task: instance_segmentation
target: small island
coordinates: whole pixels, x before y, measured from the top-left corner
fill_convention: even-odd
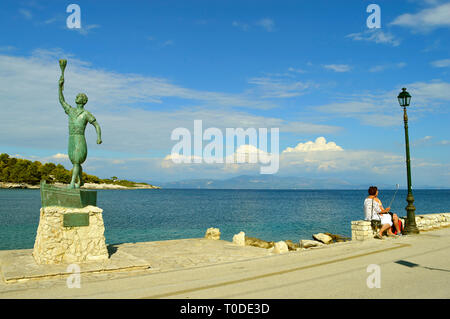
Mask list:
[[[3,152],[0,156],[0,188],[40,189],[40,180],[46,180],[48,184],[60,185],[70,183],[72,172],[68,170],[61,164],[47,163],[43,164],[38,161],[33,161],[12,157]],[[108,179],[101,179],[96,176],[87,174],[83,172],[84,189],[160,189],[160,187],[145,183],[139,183],[131,181],[119,179],[114,176]]]

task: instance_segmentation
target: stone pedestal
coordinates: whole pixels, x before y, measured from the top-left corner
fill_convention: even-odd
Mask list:
[[[103,210],[98,207],[89,205],[83,208],[69,208],[57,206],[52,206],[42,207],[40,211],[40,220],[37,232],[33,253],[33,257],[38,264],[83,263],[81,262],[99,261],[108,259],[108,251],[105,243],[104,230],[105,230],[102,215]]]
[[[42,205],[40,219],[33,251],[34,260],[39,264],[50,264],[81,263],[91,261],[99,261],[108,259],[108,252],[105,242],[105,228],[102,215],[103,210],[97,206],[97,192],[80,189],[70,189],[66,187],[57,187],[52,185],[48,185],[45,181],[41,181],[41,201]]]

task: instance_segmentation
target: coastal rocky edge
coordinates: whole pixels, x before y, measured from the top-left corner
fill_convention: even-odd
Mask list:
[[[280,241],[276,242],[272,241],[267,241],[260,239],[246,236],[244,231],[242,231],[234,235],[232,240],[233,244],[240,246],[252,246],[261,248],[270,249],[270,252],[276,254],[286,253],[289,251],[295,251],[324,246],[327,245],[338,242],[344,242],[350,240],[349,238],[329,233],[318,233],[313,235],[313,240],[300,240],[299,243],[295,243],[290,240]],[[205,237],[207,239],[216,240],[220,240],[220,229],[211,227],[206,230]]]
[[[101,184],[89,183],[85,183],[80,189],[118,189],[116,190],[125,189],[160,189],[160,187],[158,186],[142,184],[136,183],[134,187],[128,187],[120,185],[103,183]],[[0,182],[0,188],[11,189],[39,189],[41,185],[33,185],[25,183],[20,183]],[[65,186],[66,184],[56,183],[52,185],[59,186]]]

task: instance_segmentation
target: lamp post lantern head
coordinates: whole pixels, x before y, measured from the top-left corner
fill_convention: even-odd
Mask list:
[[[411,96],[406,90],[406,88],[402,88],[402,92],[400,92],[397,98],[398,98],[398,101],[401,107],[406,107],[410,105]]]

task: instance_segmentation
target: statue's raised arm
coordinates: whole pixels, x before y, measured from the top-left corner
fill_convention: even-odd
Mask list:
[[[59,100],[67,115],[71,107],[68,103],[65,102],[65,99],[63,94],[64,84],[64,72],[67,62],[67,60],[61,59],[59,62],[62,73],[59,82]]]

